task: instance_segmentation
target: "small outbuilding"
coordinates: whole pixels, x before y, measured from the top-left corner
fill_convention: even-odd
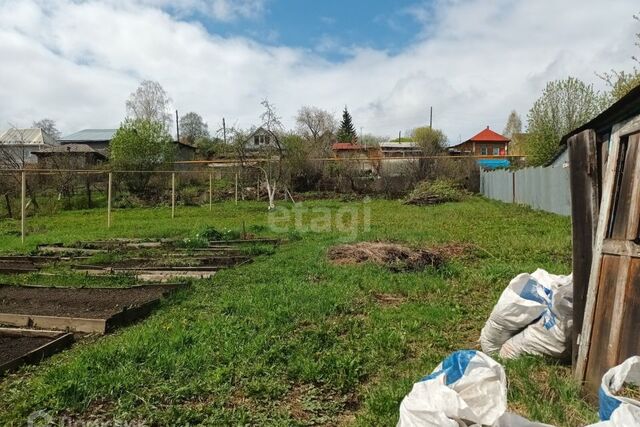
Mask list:
[[[37,161],[36,153],[48,147],[59,145],[56,139],[39,128],[13,128],[0,133],[0,167],[7,169],[17,168],[21,168],[26,165],[36,163]]]
[[[63,145],[45,147],[41,151],[34,153],[37,157],[38,161],[38,167],[44,169],[84,169],[95,166],[106,161],[107,159],[106,155],[101,152],[94,149],[86,144],[67,144]]]

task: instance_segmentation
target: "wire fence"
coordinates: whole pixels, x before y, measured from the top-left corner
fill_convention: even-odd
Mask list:
[[[102,167],[79,169],[46,169],[33,166],[18,170],[0,169],[0,219],[20,219],[22,240],[24,241],[27,217],[35,215],[50,215],[66,210],[103,209],[107,212],[105,226],[111,227],[113,210],[137,207],[169,207],[173,218],[180,206],[208,206],[211,211],[214,203],[226,201],[267,200],[267,195],[265,168],[248,167],[235,160],[175,162],[172,170],[107,170]],[[290,163],[285,173],[278,177],[278,198],[293,198],[291,193],[309,192],[352,193],[393,196],[404,194],[425,178],[446,177],[456,180],[469,189],[477,191],[479,187],[479,173],[475,157],[408,156],[387,158],[302,159],[294,168]],[[274,162],[270,159],[251,159],[252,164]]]

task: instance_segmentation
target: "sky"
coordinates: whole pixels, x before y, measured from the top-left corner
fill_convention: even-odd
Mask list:
[[[303,105],[317,106],[339,116],[346,105],[358,131],[391,138],[429,123],[429,108],[433,107],[434,126],[443,130],[451,144],[467,139],[487,126],[501,132],[511,110],[516,110],[526,123],[526,114],[548,81],[574,76],[605,90],[606,86],[596,73],[633,68],[634,36],[640,26],[631,16],[640,11],[638,0],[341,0],[40,0],[0,0],[0,128],[27,127],[43,117],[54,119],[63,135],[87,128],[115,128],[126,118],[125,101],[143,79],[158,81],[163,86],[181,115],[193,110],[201,115],[215,134],[224,116],[228,125],[243,128],[260,125],[261,101],[267,99],[274,104],[286,128],[295,129],[295,114]]]

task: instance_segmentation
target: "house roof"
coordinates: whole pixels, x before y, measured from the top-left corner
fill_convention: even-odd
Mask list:
[[[357,144],[347,143],[337,142],[332,145],[332,150],[336,151],[347,150],[364,150],[365,148],[364,146]]]
[[[464,142],[509,142],[510,139],[492,130],[488,127],[466,141]]]
[[[37,156],[47,156],[53,154],[61,153],[80,154],[93,154],[101,158],[106,159],[107,157],[103,151],[94,149],[88,145],[84,144],[76,144],[73,143],[69,144],[60,145],[52,146],[47,146],[39,151],[33,153]]]
[[[64,136],[59,140],[63,143],[84,142],[107,142],[111,140],[116,133],[117,129],[86,129]]]
[[[380,148],[385,149],[414,149],[419,148],[415,142],[396,142],[390,141],[388,142],[382,142],[379,144]]]
[[[13,128],[0,133],[0,144],[32,145],[57,145],[58,143],[54,138],[39,128],[25,128],[21,129],[17,128]]]

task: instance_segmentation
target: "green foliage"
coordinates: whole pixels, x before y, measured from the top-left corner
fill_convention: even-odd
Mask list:
[[[418,146],[422,148],[423,152],[428,155],[431,155],[439,153],[445,150],[447,143],[447,138],[441,130],[428,127],[417,127],[412,132],[412,140],[415,141]]]
[[[109,146],[110,154],[110,162],[116,170],[154,170],[173,161],[175,154],[175,148],[171,137],[164,127],[162,123],[143,119],[126,119],[116,132]]]
[[[194,144],[196,148],[197,155],[201,158],[207,159],[211,159],[216,156],[223,154],[231,148],[227,145],[225,145],[222,139],[218,138],[213,138],[202,136],[196,139]]]
[[[406,201],[407,204],[413,204],[420,205],[435,204],[449,202],[457,202],[463,200],[467,195],[466,191],[462,190],[454,181],[447,179],[436,179],[432,181],[423,181],[417,184],[414,190],[411,192]]]
[[[337,133],[337,138],[339,142],[348,143],[357,143],[357,134],[354,126],[352,121],[352,117],[345,106],[341,123]]]
[[[532,165],[542,165],[552,158],[558,149],[561,138],[566,134],[590,120],[603,110],[607,104],[606,96],[599,93],[593,87],[573,77],[562,80],[553,81],[548,83],[539,99],[535,102],[528,115],[528,129],[529,137],[528,150],[529,160]]]

